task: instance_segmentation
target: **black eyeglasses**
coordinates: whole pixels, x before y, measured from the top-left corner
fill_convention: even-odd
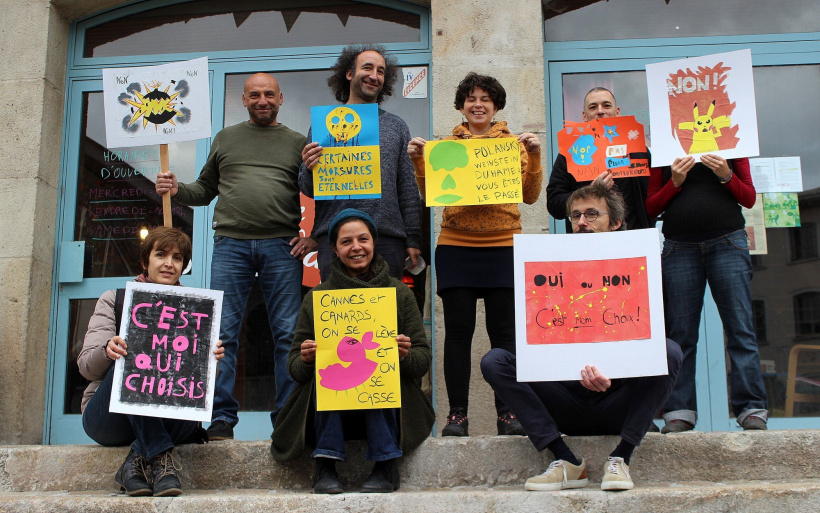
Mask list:
[[[608,214],[608,212],[595,210],[596,209],[589,209],[584,212],[580,212],[576,211],[571,212],[570,216],[572,224],[577,224],[580,220],[582,215],[586,218],[587,222],[592,222],[596,221],[600,214]]]

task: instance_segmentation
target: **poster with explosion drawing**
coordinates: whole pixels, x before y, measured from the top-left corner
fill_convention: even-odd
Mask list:
[[[759,155],[758,136],[751,53],[749,49],[646,65],[646,71],[652,140],[652,167],[669,165],[678,157],[693,155],[698,162],[700,154],[716,154],[728,159]]]
[[[638,230],[589,234],[541,235],[514,235],[514,244],[517,375],[519,381],[559,381],[580,379],[580,371],[587,364],[596,366],[606,377],[613,378],[667,374],[660,257],[660,241],[657,229]]]
[[[207,57],[193,60],[149,67],[103,69],[103,81],[106,133],[106,144],[108,148],[114,148],[164,144],[211,137],[210,101]]]
[[[607,169],[611,171],[613,178],[620,178],[642,176],[649,176],[649,165],[643,125],[637,122],[634,116],[620,116],[593,120],[586,122],[578,122],[564,121],[564,126],[557,134],[559,152],[566,157],[568,171],[579,182],[594,180]]]
[[[314,330],[317,345],[316,358],[316,381],[317,411],[392,408],[401,408],[401,401],[398,348],[396,338],[398,334],[396,288],[371,288],[324,291],[314,291],[313,296]]]
[[[311,108],[311,126],[312,142],[318,142],[323,149],[318,162],[313,168],[314,200],[350,199],[372,199],[381,197],[381,186],[378,105],[374,104],[352,105],[317,106]]]

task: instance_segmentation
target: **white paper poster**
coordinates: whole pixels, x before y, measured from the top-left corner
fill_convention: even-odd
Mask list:
[[[403,97],[408,98],[427,98],[428,92],[427,67],[411,67],[409,68],[402,68],[403,78],[404,76],[403,93]]]
[[[652,141],[652,167],[669,165],[678,157],[693,155],[698,161],[701,154],[716,154],[728,159],[757,156],[759,151],[751,52],[747,49],[738,51],[646,65]]]
[[[111,68],[103,69],[103,80],[106,134],[106,146],[110,148],[131,147],[187,141],[211,137],[210,97],[207,58],[203,58],[151,67]]]
[[[803,192],[802,174],[800,156],[793,157],[759,158],[749,160],[753,182],[757,193],[799,192]]]
[[[109,408],[111,412],[207,422],[211,420],[217,362],[214,353],[219,337],[223,291],[133,282],[126,285],[121,325],[118,333],[128,343],[127,356],[115,360],[113,383]]]
[[[662,290],[659,235],[657,229],[650,229],[590,234],[540,235],[514,235],[514,261],[516,324],[517,376],[519,381],[559,381],[580,379],[580,372],[587,364],[595,366],[609,378],[668,374]]]

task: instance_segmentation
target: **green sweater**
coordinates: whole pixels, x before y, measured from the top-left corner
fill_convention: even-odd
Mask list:
[[[245,122],[220,130],[213,140],[209,157],[196,182],[189,184],[179,184],[179,191],[174,198],[186,206],[206,206],[219,195],[214,211],[213,227],[216,235],[240,239],[263,239],[298,236],[301,213],[298,184],[298,170],[302,161],[301,152],[306,143],[305,137],[281,124],[270,126],[261,126]]]
[[[278,415],[272,437],[271,451],[276,461],[289,461],[298,458],[306,445],[314,446],[315,440],[313,417],[315,410],[315,364],[302,362],[300,355],[302,341],[315,339],[313,317],[313,291],[359,288],[395,287],[397,296],[397,327],[399,333],[411,338],[411,347],[409,352],[399,363],[402,406],[400,410],[400,444],[405,454],[418,446],[430,435],[435,418],[432,406],[418,384],[419,379],[430,369],[432,357],[425,333],[421,316],[412,291],[402,283],[389,276],[387,262],[377,255],[372,262],[376,275],[368,282],[349,276],[338,258],[333,260],[330,279],[311,290],[303,300],[291,349],[288,358],[288,370],[297,383]]]

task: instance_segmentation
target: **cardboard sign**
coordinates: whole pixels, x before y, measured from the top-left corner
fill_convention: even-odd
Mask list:
[[[474,205],[487,204],[518,203],[523,202],[521,161],[519,143],[516,138],[488,138],[474,139],[431,141],[425,145],[424,152],[426,183],[426,206]]]
[[[560,153],[566,157],[568,172],[581,182],[594,180],[607,169],[611,170],[614,178],[649,176],[649,163],[643,126],[632,115],[599,119],[580,123],[564,121],[564,128],[557,135]]]
[[[115,148],[163,144],[211,137],[210,89],[207,57],[193,60],[149,67],[111,68],[103,70],[103,81],[106,134],[106,147]]]
[[[559,381],[580,379],[580,372],[587,364],[594,365],[608,378],[630,377],[667,374],[667,367],[660,257],[660,240],[657,228],[592,234],[538,235],[514,235],[517,375],[519,381]]]
[[[743,157],[757,156],[759,152],[751,52],[747,49],[738,51],[646,65],[652,141],[652,167],[671,165],[675,158],[692,154],[699,162],[699,154],[717,154],[727,159]]]
[[[133,282],[128,282],[126,288],[120,334],[127,344],[127,356],[115,360],[114,381],[109,408],[111,412],[206,422],[211,420],[217,361],[213,354],[218,342],[223,291]]]
[[[319,106],[311,108],[311,131],[313,142],[318,142],[323,149],[318,162],[313,168],[314,200],[381,198],[381,188],[378,105],[374,104],[353,105]]]
[[[317,407],[318,411],[393,408],[401,407],[400,379],[398,358],[396,289],[392,288],[369,288],[313,292],[315,338],[317,343],[316,362]]]

